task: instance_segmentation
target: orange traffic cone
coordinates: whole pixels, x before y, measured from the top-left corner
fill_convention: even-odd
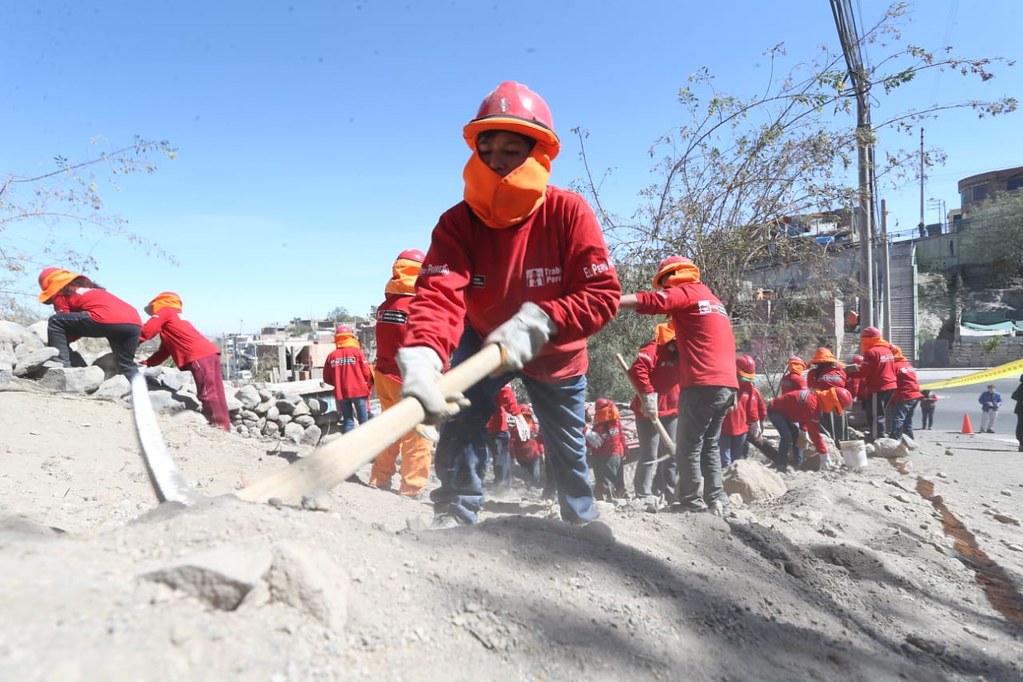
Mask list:
[[[974,433],[970,419],[968,413],[964,413],[964,417],[963,422],[962,429],[961,433],[965,435],[973,435]]]

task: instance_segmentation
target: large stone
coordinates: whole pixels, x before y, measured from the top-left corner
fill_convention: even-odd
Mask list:
[[[314,424],[306,426],[300,440],[300,444],[314,446],[319,443],[322,433],[320,428]],[[301,422],[295,421],[294,425],[302,426]]]
[[[766,500],[780,497],[787,492],[787,487],[783,479],[776,473],[758,462],[747,459],[740,459],[725,470],[723,477],[724,490],[728,495],[735,494],[740,495],[745,503]]]
[[[340,566],[325,552],[314,547],[301,546],[285,541],[275,549],[272,565],[266,577],[269,589],[271,600],[284,603],[294,608],[307,613],[322,624],[340,635],[344,632],[347,615],[347,601],[348,577]]]
[[[169,413],[178,411],[183,409],[183,404],[174,399],[174,394],[169,391],[160,389],[154,390],[149,390],[149,398],[154,410],[159,413]]]
[[[201,410],[202,405],[197,396],[192,392],[184,390],[179,390],[174,395],[176,400],[180,402],[186,409],[195,411],[197,410]]]
[[[71,368],[48,368],[39,380],[39,385],[54,391],[81,394],[87,394],[96,391],[104,380],[103,370],[97,367]]]
[[[14,376],[23,377],[36,378],[42,375],[46,371],[45,364],[59,355],[59,351],[55,348],[47,347],[43,347],[20,358],[18,362],[14,367],[13,372]]]
[[[92,360],[91,365],[101,368],[104,372],[106,380],[112,378],[120,373],[120,368],[116,356],[111,352],[99,356]]]
[[[316,423],[315,418],[310,415],[300,415],[302,416],[295,417],[294,421],[304,427],[308,427]]]
[[[274,405],[281,415],[288,415],[292,414],[296,407],[296,402],[285,398],[281,398],[276,401]]]
[[[96,398],[101,398],[115,400],[122,398],[130,393],[130,385],[126,377],[119,374],[102,382],[92,396]]]
[[[323,414],[327,409],[325,401],[315,398],[306,398],[305,402],[309,408],[311,413],[314,417]]]
[[[26,328],[40,341],[41,345],[46,345],[48,342],[48,325],[49,319],[46,318],[33,323]],[[31,341],[26,339],[25,342],[28,343]]]
[[[8,343],[13,348],[24,343],[33,346],[35,350],[45,346],[45,337],[46,321],[42,321],[44,332],[44,338],[41,338],[30,329],[17,323],[5,320],[0,320],[0,343]]]
[[[15,352],[13,344],[6,342],[0,342],[0,366],[6,367],[8,369],[13,370],[13,367],[18,363],[18,357]]]
[[[232,413],[241,410],[243,406],[242,402],[235,397],[234,392],[235,392],[233,386],[226,382],[223,382],[226,401],[228,411]]]
[[[873,446],[873,451],[868,449],[868,456],[874,457],[895,458],[905,457],[909,455],[909,447],[904,443],[898,440],[890,438],[879,438],[874,441]]]
[[[169,368],[163,368],[164,370],[158,378],[160,384],[165,388],[173,392],[178,392],[182,390],[184,386],[181,376],[182,373],[178,370]]]
[[[235,396],[242,404],[245,409],[253,409],[262,402],[259,393],[255,387],[250,384],[247,384],[236,391]]]
[[[304,400],[300,400],[294,404],[293,410],[291,413],[294,418],[310,415],[311,411],[309,407]]]
[[[292,422],[285,425],[283,434],[284,438],[296,444],[300,444],[305,433],[305,429],[300,424]]]
[[[265,417],[267,420],[276,422],[280,420],[281,413],[276,406],[271,406],[265,413]]]
[[[199,599],[217,609],[231,611],[237,608],[248,594],[257,586],[273,564],[273,555],[265,548],[225,546],[195,554],[168,565],[146,572],[140,576],[144,579],[163,583]]]

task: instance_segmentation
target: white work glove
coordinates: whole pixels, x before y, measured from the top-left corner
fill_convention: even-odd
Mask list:
[[[426,414],[426,422],[436,424],[451,418],[463,408],[469,406],[469,402],[462,393],[445,396],[439,390],[436,383],[441,374],[443,362],[434,350],[425,346],[399,348],[396,359],[402,376],[402,397],[413,397],[420,402]]]
[[[587,443],[593,450],[603,445],[604,440],[600,434],[593,430],[586,431],[585,438]]]
[[[503,363],[501,371],[517,371],[536,356],[551,337],[556,333],[557,329],[550,317],[535,303],[525,302],[511,318],[493,330],[483,344],[496,343],[501,346]]]
[[[522,442],[528,441],[531,435],[529,426],[525,418],[521,415],[517,415],[514,419],[515,426],[518,438]]]
[[[646,393],[644,394],[640,394],[641,404],[641,411],[644,416],[651,420],[658,419],[658,393]]]
[[[753,422],[749,424],[748,432],[750,440],[756,441],[760,438],[761,434],[761,428],[759,422]]]

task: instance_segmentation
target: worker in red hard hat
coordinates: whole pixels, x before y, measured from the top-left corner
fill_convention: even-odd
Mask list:
[[[889,437],[900,440],[903,434],[914,440],[913,419],[917,405],[921,402],[923,395],[919,387],[916,370],[903,354],[899,346],[893,344],[892,348],[896,378],[896,388],[891,400],[892,406],[891,412],[892,422]]]
[[[639,443],[639,456],[633,482],[635,495],[639,498],[663,496],[670,505],[677,497],[678,471],[675,457],[662,442],[654,420],[659,420],[668,435],[675,433],[677,425],[679,390],[678,349],[673,323],[669,321],[656,326],[654,339],[641,347],[628,371],[631,381],[637,392],[630,406],[635,414],[637,436]]]
[[[392,275],[385,286],[385,300],[376,310],[376,360],[373,371],[374,383],[382,411],[386,411],[400,400],[401,376],[397,361],[397,352],[404,343],[408,326],[408,313],[425,254],[417,249],[408,249],[399,253],[392,267]],[[369,484],[390,491],[400,456],[400,479],[399,494],[414,498],[422,496],[428,482],[432,458],[432,441],[413,428],[375,458],[371,472]]]
[[[595,496],[599,499],[613,502],[616,497],[624,497],[622,482],[622,472],[625,450],[625,443],[621,420],[616,405],[609,399],[601,396],[595,403],[593,425],[586,433],[586,439],[589,446],[594,467],[595,487]]]
[[[679,478],[678,501],[674,508],[684,511],[709,511],[721,516],[729,512],[728,498],[723,489],[719,444],[722,423],[726,413],[734,404],[738,387],[735,360],[735,340],[727,310],[718,298],[700,279],[700,270],[690,259],[680,256],[671,256],[662,260],[652,282],[655,291],[623,295],[620,304],[622,308],[633,309],[642,314],[670,315],[677,336],[680,392],[676,450]]]
[[[38,280],[41,292],[38,297],[39,302],[53,306],[56,312],[49,318],[47,328],[47,344],[59,351],[55,360],[65,367],[71,367],[70,343],[82,337],[106,338],[116,359],[118,371],[128,378],[138,369],[134,357],[141,331],[141,318],[134,307],[110,293],[84,275],[63,268],[47,267],[40,272]]]
[[[431,493],[437,529],[476,523],[485,498],[476,460],[484,454],[473,444],[495,408],[494,395],[516,375],[522,380],[545,436],[546,457],[554,474],[562,520],[583,524],[598,516],[589,479],[583,435],[587,368],[586,338],[600,330],[617,313],[620,288],[598,221],[582,196],[548,184],[551,162],[561,149],[548,106],[541,97],[521,83],[506,81],[485,97],[475,117],[464,127],[463,137],[472,152],[463,172],[465,199],[444,213],[435,227],[411,307],[406,345],[397,354],[403,382],[402,395],[418,398],[431,423],[451,419],[441,431],[434,458],[441,485]],[[501,345],[504,372],[469,389],[465,395],[442,395],[435,382],[445,364],[458,364],[491,342]]]
[[[368,419],[367,403],[373,384],[373,377],[371,368],[351,327],[346,324],[341,324],[336,327],[334,338],[336,348],[325,359],[323,370],[323,382],[333,387],[334,396],[341,423],[342,434],[353,430],[356,420],[360,425]]]
[[[745,354],[736,358],[736,369],[739,387],[736,402],[735,409],[727,413],[723,422],[720,448],[722,468],[729,466],[737,460],[745,458],[747,440],[751,438],[757,442],[761,434],[761,423],[766,417],[766,405],[762,396],[756,386],[756,364],[751,356]]]
[[[864,401],[870,423],[869,439],[873,440],[886,434],[886,413],[889,402],[897,386],[894,355],[890,343],[882,338],[880,330],[872,325],[861,330],[861,344],[860,349],[863,359],[858,372],[862,381],[859,388],[860,393],[857,397]]]
[[[808,387],[807,381],[804,375],[807,366],[804,360],[799,356],[793,355],[788,359],[786,370],[780,381],[779,394],[789,393],[787,392],[802,390]]]
[[[210,424],[227,431],[231,430],[231,421],[221,372],[220,351],[217,345],[205,338],[182,314],[183,300],[174,292],[165,291],[158,294],[145,306],[145,312],[152,317],[141,328],[140,343],[160,335],[160,347],[142,363],[150,367],[158,366],[171,357],[176,366],[191,373],[195,382],[197,395],[202,407],[202,412]]]

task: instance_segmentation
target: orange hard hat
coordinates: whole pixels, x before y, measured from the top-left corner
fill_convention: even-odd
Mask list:
[[[160,293],[149,302],[148,306],[151,307],[153,314],[165,307],[170,307],[180,310],[184,307],[181,299],[176,293],[167,291]]]
[[[837,363],[837,360],[830,349],[823,347],[818,347],[811,361],[812,364],[816,364]]]
[[[44,303],[50,300],[63,288],[80,275],[69,270],[53,267],[47,267],[42,270],[38,277],[38,281],[41,291],[38,297],[39,302]]]

